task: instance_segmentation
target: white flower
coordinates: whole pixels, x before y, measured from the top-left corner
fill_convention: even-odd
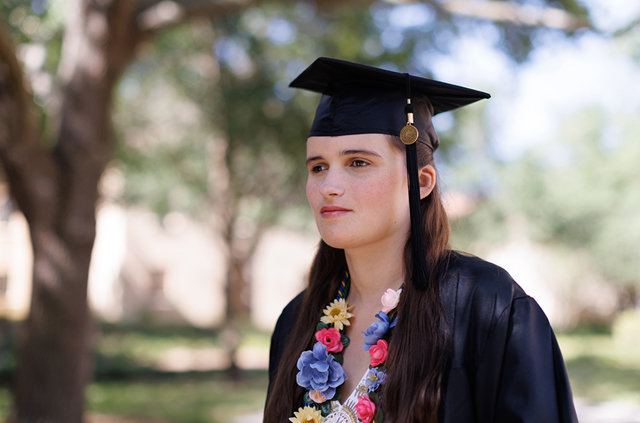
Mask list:
[[[319,410],[308,406],[303,407],[305,408],[299,408],[297,412],[294,413],[294,417],[293,417],[288,420],[292,423],[321,423],[325,420],[322,416]]]
[[[344,326],[349,326],[350,324],[349,319],[353,316],[348,310],[352,307],[348,307],[346,301],[343,299],[335,300],[331,303],[323,310],[324,316],[321,317],[321,321],[326,324],[333,324],[337,330],[342,331]]]

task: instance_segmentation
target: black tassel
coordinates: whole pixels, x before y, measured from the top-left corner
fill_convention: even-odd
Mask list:
[[[409,197],[411,228],[411,232],[410,236],[412,252],[413,278],[413,283],[416,288],[420,290],[426,290],[428,285],[428,274],[426,262],[426,257],[421,219],[420,200],[420,192],[417,161],[416,142],[410,145],[406,145],[406,156],[408,177],[409,189]]]
[[[412,276],[414,287],[419,290],[426,290],[429,282],[424,241],[422,230],[420,203],[420,190],[418,173],[417,150],[416,145],[417,133],[414,138],[407,140],[403,140],[406,146],[406,156],[409,190],[409,197],[411,228],[410,241],[411,239],[412,258],[413,274]],[[407,115],[407,127],[413,127],[413,105],[411,102],[411,78],[409,74],[405,74],[407,103],[405,106],[405,112]]]

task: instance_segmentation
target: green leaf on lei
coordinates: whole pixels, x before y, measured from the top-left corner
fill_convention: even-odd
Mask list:
[[[345,335],[341,335],[341,339],[340,342],[342,343],[343,347],[347,347],[350,343],[350,338]]]
[[[329,325],[321,321],[317,323],[316,330],[317,331],[319,331],[323,329],[328,329],[329,327]]]
[[[328,416],[331,410],[331,405],[329,400],[319,405],[322,416],[324,417]]]
[[[376,410],[373,421],[378,422],[382,422],[383,420],[383,414],[381,406],[380,408],[381,401],[378,392],[370,392],[368,396],[376,405]]]
[[[311,399],[309,395],[309,391],[306,391],[303,398],[305,403],[310,405],[313,406],[315,405],[315,402],[312,400]]]

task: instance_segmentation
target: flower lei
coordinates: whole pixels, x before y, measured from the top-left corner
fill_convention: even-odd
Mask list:
[[[349,319],[353,316],[345,300],[350,286],[348,271],[341,281],[337,296],[323,311],[323,315],[316,327],[315,337],[316,341],[311,350],[303,351],[297,362],[298,373],[296,377],[297,384],[307,390],[304,395],[304,407],[300,407],[289,420],[293,423],[322,423],[331,411],[331,402],[340,399],[337,390],[347,378],[342,366],[343,360],[343,349],[349,345],[350,340],[344,333],[345,327],[350,325]],[[376,319],[363,334],[365,335],[363,348],[370,353],[371,360],[366,381],[367,395],[360,395],[355,408],[358,420],[363,423],[383,422],[382,408],[378,408],[381,386],[384,382],[386,375],[385,363],[388,350],[389,329],[396,325],[397,306],[402,288],[398,290],[387,289],[381,298],[382,309],[375,315]]]

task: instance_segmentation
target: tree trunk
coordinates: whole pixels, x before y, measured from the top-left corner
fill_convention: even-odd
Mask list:
[[[113,152],[110,121],[113,88],[125,65],[131,60],[137,37],[132,20],[133,2],[122,0],[95,2],[82,0],[75,4],[68,4],[69,18],[64,37],[59,76],[64,82],[58,132],[54,150],[47,150],[36,131],[26,88],[19,67],[3,47],[2,57],[10,70],[9,87],[14,90],[7,97],[8,113],[0,114],[0,129],[9,128],[0,133],[0,157],[5,168],[12,194],[29,223],[34,259],[30,313],[20,336],[14,407],[10,421],[21,423],[49,422],[54,423],[82,423],[84,407],[84,388],[90,379],[90,320],[87,295],[89,265],[95,234],[95,207],[98,196],[98,181]]]
[[[59,235],[48,229],[32,229],[32,240],[34,247],[34,261],[33,286],[30,315],[22,331],[15,397],[15,422],[82,422],[84,403],[84,388],[90,376],[89,354],[89,320],[87,302],[87,279],[91,246],[90,233],[84,233],[88,242],[71,245],[65,244]]]

